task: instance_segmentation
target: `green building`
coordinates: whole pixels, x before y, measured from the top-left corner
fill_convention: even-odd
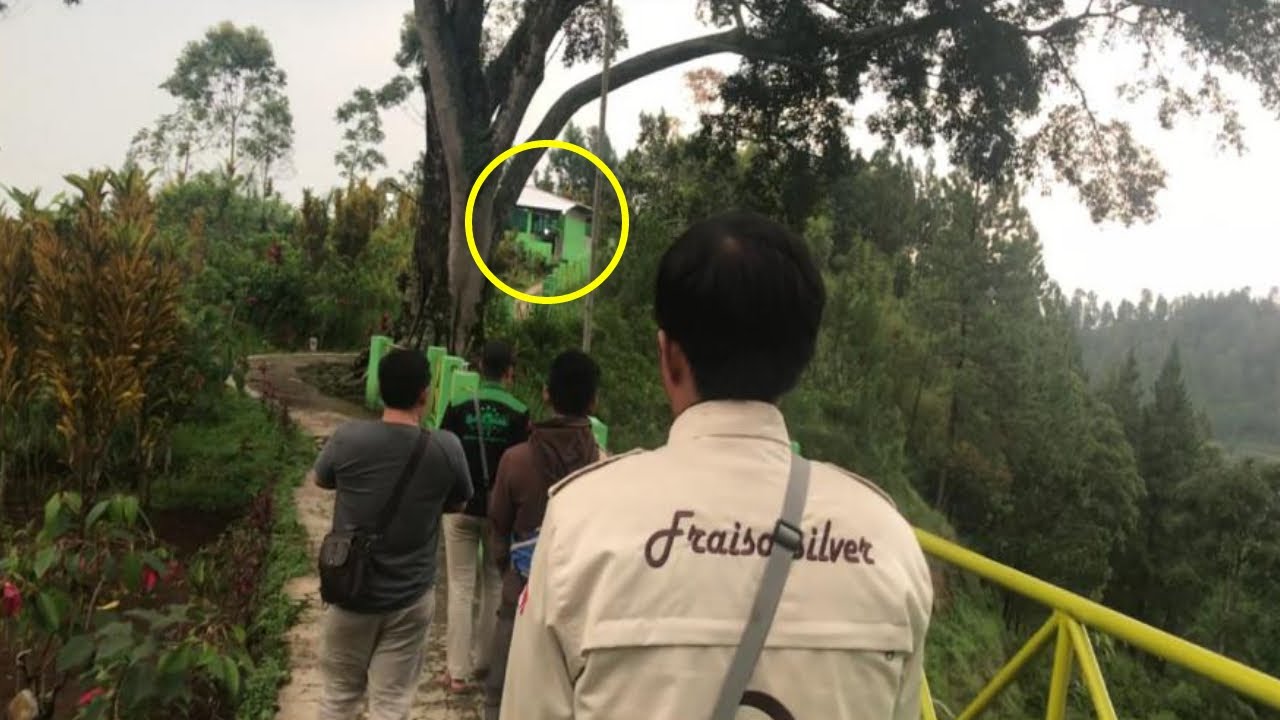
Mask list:
[[[507,224],[507,229],[515,231],[517,243],[532,254],[555,264],[566,263],[576,264],[585,263],[588,255],[587,245],[590,232],[591,209],[587,206],[539,189],[533,186],[526,186],[517,200],[517,204]]]

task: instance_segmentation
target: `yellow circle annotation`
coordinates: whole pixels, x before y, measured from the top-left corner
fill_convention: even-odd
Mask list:
[[[509,296],[528,303],[549,305],[567,302],[581,298],[598,288],[613,272],[623,255],[629,231],[629,214],[625,194],[618,179],[609,167],[593,153],[578,145],[559,140],[533,140],[512,147],[495,158],[481,173],[471,189],[465,212],[465,231],[469,250],[478,267],[487,279]],[[474,236],[473,219],[476,199],[484,182],[494,170],[507,160],[520,152],[539,148],[558,149],[572,152],[587,159],[603,173],[617,195],[620,207],[621,227],[617,248],[605,269],[588,284],[570,293],[552,296],[537,296],[516,290],[505,283],[493,273],[479,253]],[[593,214],[598,210],[592,207]]]

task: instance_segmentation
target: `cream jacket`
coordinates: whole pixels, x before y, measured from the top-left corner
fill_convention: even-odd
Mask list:
[[[667,446],[613,456],[571,475],[553,488],[527,587],[520,599],[502,702],[501,720],[701,720],[709,716],[759,585],[788,478],[790,447],[781,411],[769,404],[745,402],[705,402],[689,408],[674,421]],[[919,720],[923,650],[933,597],[929,568],[912,530],[885,494],[864,479],[828,464],[814,462],[804,517],[804,558],[795,560],[767,642],[748,688],[747,703],[737,716],[745,720]]]

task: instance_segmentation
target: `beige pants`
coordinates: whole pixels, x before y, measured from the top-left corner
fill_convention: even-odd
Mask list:
[[[368,720],[407,720],[416,694],[424,660],[427,635],[435,608],[434,589],[428,589],[419,601],[404,610],[382,614],[358,614],[332,606],[327,607],[323,620],[321,660],[324,682],[319,720],[352,720],[359,715],[367,691],[369,709]]]
[[[501,590],[501,576],[493,563],[488,535],[489,525],[487,520],[458,513],[447,513],[443,518],[448,583],[447,596],[446,663],[450,677],[456,680],[470,681],[476,672],[488,670],[492,638]],[[484,549],[483,567],[480,567],[479,551],[482,545]]]

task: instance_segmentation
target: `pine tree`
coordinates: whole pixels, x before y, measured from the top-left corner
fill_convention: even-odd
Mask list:
[[[1145,408],[1141,444],[1139,452],[1140,469],[1147,491],[1143,517],[1146,544],[1140,560],[1143,582],[1138,585],[1142,594],[1140,606],[1149,622],[1166,627],[1185,607],[1188,580],[1195,577],[1187,564],[1188,550],[1178,537],[1176,527],[1181,509],[1178,500],[1179,489],[1200,471],[1205,443],[1195,409],[1184,386],[1179,349],[1174,343],[1154,384],[1151,403]]]
[[[1143,424],[1141,377],[1135,352],[1131,347],[1122,364],[1114,368],[1109,375],[1101,392],[1101,397],[1112,409],[1119,420],[1129,444],[1135,449],[1140,447]]]

